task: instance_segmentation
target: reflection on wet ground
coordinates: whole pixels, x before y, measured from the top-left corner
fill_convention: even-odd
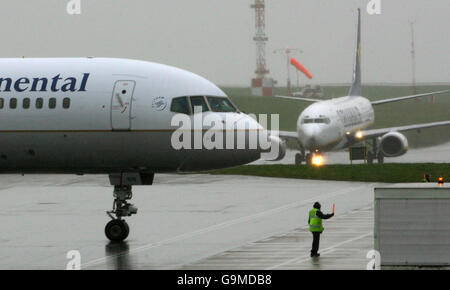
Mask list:
[[[324,210],[331,210],[332,203],[336,203],[336,215],[343,214],[372,204],[374,184],[364,183],[298,180],[239,176],[181,175],[157,174],[154,186],[134,186],[132,203],[139,208],[138,214],[126,219],[130,227],[130,234],[125,243],[110,243],[104,235],[104,227],[109,219],[104,212],[112,205],[112,190],[106,176],[30,175],[0,175],[2,202],[0,206],[0,221],[2,225],[2,235],[0,239],[0,269],[65,269],[68,262],[66,255],[68,251],[75,250],[80,251],[82,269],[176,269],[256,241],[289,232],[305,225],[308,212],[315,201],[321,201]]]
[[[128,254],[129,250],[129,246],[127,241],[122,242],[110,242],[105,245],[105,256],[109,256],[113,258],[109,261],[113,269],[119,270],[123,270],[132,269],[132,257]]]

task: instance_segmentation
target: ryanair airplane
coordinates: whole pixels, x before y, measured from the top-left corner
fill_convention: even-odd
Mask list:
[[[449,90],[380,100],[372,102],[361,96],[361,23],[360,8],[358,11],[357,46],[352,86],[347,96],[325,100],[284,96],[276,96],[281,98],[312,102],[300,115],[297,121],[297,132],[278,131],[280,138],[297,140],[301,147],[301,153],[296,153],[295,163],[300,165],[303,161],[308,164],[321,165],[324,161],[322,152],[340,150],[367,139],[372,140],[373,144],[373,150],[367,156],[368,163],[372,163],[375,158],[380,163],[384,163],[384,157],[393,157],[400,156],[406,153],[408,149],[408,142],[406,137],[399,132],[450,125],[450,120],[446,121],[378,129],[366,129],[373,124],[375,119],[373,106],[434,95],[442,94],[450,92]]]

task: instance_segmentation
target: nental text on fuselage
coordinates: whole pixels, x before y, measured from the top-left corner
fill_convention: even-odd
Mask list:
[[[30,78],[26,77],[22,77],[15,79],[8,77],[0,77],[0,92],[49,92],[47,91],[56,92],[85,92],[90,73],[84,73],[81,77],[65,76],[58,74],[53,77],[36,77]]]

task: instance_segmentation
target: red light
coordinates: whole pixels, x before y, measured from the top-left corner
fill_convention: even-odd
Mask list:
[[[444,182],[444,178],[443,177],[439,177],[438,180],[438,184],[443,184]]]

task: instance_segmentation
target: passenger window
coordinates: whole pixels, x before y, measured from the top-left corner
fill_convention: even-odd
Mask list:
[[[35,104],[37,109],[42,109],[43,107],[43,98],[37,98],[36,100],[36,104]]]
[[[54,109],[56,106],[56,98],[50,98],[49,101],[49,107],[50,109]]]
[[[2,98],[0,98],[0,109],[3,109],[4,107],[4,99]]]
[[[24,98],[23,100],[23,104],[22,104],[24,109],[29,109],[30,107],[30,98]]]
[[[209,109],[207,105],[203,96],[193,96],[195,97],[190,97],[191,104],[192,110],[192,112],[195,112],[194,108],[198,106],[201,106],[202,108],[202,112],[209,111]]]
[[[10,108],[12,109],[16,109],[17,105],[17,99],[15,98],[11,98],[10,101]]]
[[[174,98],[172,101],[170,110],[173,112],[181,113],[186,114],[190,114],[187,97],[177,97],[179,98]]]
[[[63,101],[63,107],[64,109],[68,109],[70,106],[70,100],[71,102],[70,98],[64,98]]]

